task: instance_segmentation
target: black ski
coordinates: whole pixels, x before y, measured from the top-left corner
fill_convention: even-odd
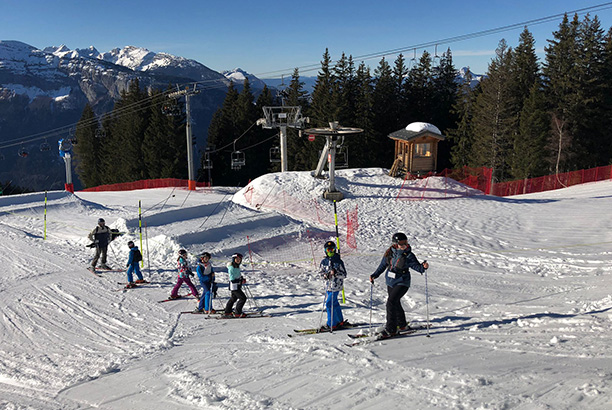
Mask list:
[[[401,331],[394,335],[389,337],[383,337],[382,335],[378,334],[371,335],[367,334],[349,334],[348,336],[355,340],[350,343],[345,343],[346,346],[350,347],[359,345],[363,345],[378,341],[388,340],[395,339],[411,335],[417,332],[426,328],[424,325],[423,327],[413,328],[403,331]]]
[[[310,329],[294,329],[295,334],[289,334],[288,337],[293,337],[303,335],[323,333],[330,333],[330,328],[312,328]],[[350,323],[344,326],[334,329],[334,332],[347,329],[350,329],[367,325],[367,323]]]
[[[158,303],[162,303],[172,301],[180,300],[184,300],[189,299],[191,295],[180,295],[176,298],[170,298],[158,301]]]

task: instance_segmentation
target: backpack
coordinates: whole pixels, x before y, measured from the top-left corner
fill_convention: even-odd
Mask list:
[[[133,253],[134,253],[133,258],[133,262],[138,262],[142,261],[142,255],[140,251],[141,250],[134,250]]]

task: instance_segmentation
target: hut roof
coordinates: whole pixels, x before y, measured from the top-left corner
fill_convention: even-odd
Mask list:
[[[445,139],[438,128],[431,124],[422,122],[415,122],[410,124],[406,127],[397,131],[391,133],[387,136],[392,139],[409,141],[423,136],[430,136],[437,139],[441,140]]]

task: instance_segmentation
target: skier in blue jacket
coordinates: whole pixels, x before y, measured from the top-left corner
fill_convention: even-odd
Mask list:
[[[142,259],[142,256],[138,248],[133,241],[129,241],[127,244],[130,249],[128,261],[126,265],[128,269],[127,270],[128,283],[125,288],[131,288],[136,287],[136,283],[145,283],[142,275],[140,270],[139,263]],[[133,273],[135,273],[138,278],[135,283],[133,280]]]
[[[340,328],[345,324],[340,305],[338,301],[338,293],[342,290],[344,280],[347,275],[346,268],[337,251],[336,244],[332,241],[327,241],[324,246],[326,257],[320,262],[320,272],[322,277],[327,281],[326,298],[327,324],[321,328],[321,331],[335,330],[336,328]]]
[[[199,257],[198,265],[196,270],[202,289],[202,294],[196,312],[203,313],[217,313],[212,307],[212,297],[215,291],[216,286],[215,279],[215,275],[212,264],[210,261],[211,257],[210,253],[204,252]]]
[[[385,273],[388,296],[386,307],[387,318],[385,328],[380,334],[380,338],[386,338],[397,334],[398,330],[404,330],[408,328],[405,313],[401,304],[401,299],[407,292],[410,286],[411,282],[410,268],[422,274],[429,266],[427,262],[420,263],[412,252],[407,240],[407,236],[403,233],[395,233],[392,238],[392,245],[387,250],[384,255],[379,266],[370,277],[371,283],[384,272]]]

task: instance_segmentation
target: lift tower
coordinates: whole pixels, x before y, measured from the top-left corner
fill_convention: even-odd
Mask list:
[[[185,90],[178,91],[168,94],[168,98],[177,98],[183,96],[185,97],[186,121],[187,156],[188,164],[188,190],[196,190],[196,183],[194,163],[194,152],[192,137],[192,131],[190,101],[190,97],[199,93],[194,83],[193,89],[186,88]]]
[[[308,117],[301,117],[301,106],[263,106],[264,118],[258,119],[257,124],[262,126],[265,129],[279,129],[280,140],[281,172],[288,172],[287,147],[287,128],[294,128],[300,130],[303,128],[305,123],[309,122]]]

